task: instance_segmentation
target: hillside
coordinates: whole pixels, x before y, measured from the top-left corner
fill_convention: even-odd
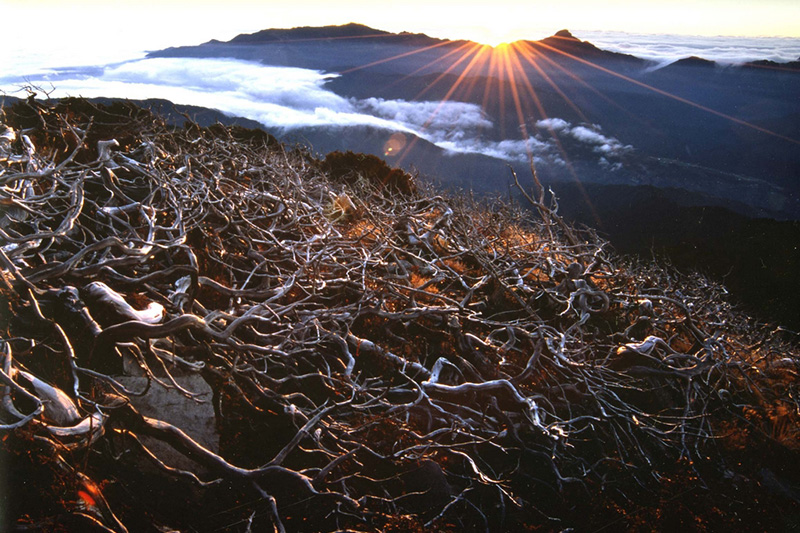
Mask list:
[[[726,303],[724,288],[700,276],[618,257],[593,231],[570,228],[542,192],[522,190],[538,216],[518,206],[444,195],[370,155],[336,152],[319,161],[303,149],[290,149],[262,131],[222,125],[176,128],[131,103],[93,104],[78,98],[46,103],[31,98],[0,113],[0,327],[0,459],[7,485],[0,488],[3,529],[69,531],[475,531],[721,530],[784,531],[800,524],[800,462],[797,339],[782,330],[758,327]]]
[[[574,224],[583,224],[594,228],[618,252],[667,261],[682,271],[698,270],[713,280],[724,282],[731,302],[758,320],[781,325],[793,331],[800,331],[800,303],[794,295],[800,293],[800,278],[793,274],[800,266],[800,248],[785,245],[791,242],[800,242],[800,220],[787,221],[748,217],[720,206],[714,199],[699,192],[665,186],[670,183],[676,187],[699,180],[694,168],[684,166],[675,161],[661,160],[659,166],[665,176],[681,174],[680,181],[665,179],[645,185],[616,185],[582,182],[544,184],[552,189],[561,201],[561,215]],[[468,190],[480,196],[501,194],[501,190],[492,190],[498,177],[512,178],[507,168],[495,168],[485,157],[475,156],[468,161],[477,177],[445,178],[447,172],[457,172],[451,158],[431,150],[427,157],[438,162],[435,166],[417,170],[421,180],[434,183],[443,190]],[[207,108],[175,104],[167,100],[151,99],[147,100],[125,100],[159,115],[168,125],[183,126],[188,120],[204,127],[218,123],[255,129],[266,129],[260,123]],[[265,130],[287,144],[299,143],[310,148],[326,147],[329,152],[351,150],[351,139],[338,133],[308,130],[288,134],[277,129]],[[380,153],[385,143],[386,132],[375,129],[369,153]],[[751,184],[741,194],[750,197],[770,193]],[[118,99],[94,98],[88,101],[94,104],[111,105]],[[6,96],[3,101],[8,108],[22,99]],[[425,150],[426,141],[416,139],[415,150]],[[716,187],[731,190],[731,183],[721,180]],[[525,203],[519,194],[512,190],[512,196]],[[739,211],[748,212],[744,204],[739,204]]]

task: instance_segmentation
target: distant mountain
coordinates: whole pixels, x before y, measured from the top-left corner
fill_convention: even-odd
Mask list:
[[[301,27],[290,29],[267,29],[251,34],[241,34],[228,41],[229,45],[248,44],[252,45],[282,42],[317,41],[324,41],[338,39],[350,39],[367,38],[371,41],[380,40],[395,42],[412,43],[420,46],[424,46],[444,41],[424,35],[405,32],[398,34],[371,28],[361,24],[351,23],[346,25],[336,26],[312,27]],[[219,41],[212,41],[212,43],[219,43]]]
[[[195,46],[174,47],[150,53],[148,57],[233,57],[239,59],[259,61],[269,65],[298,67],[335,72],[361,67],[367,64],[379,62],[373,70],[388,70],[396,74],[421,60],[434,61],[446,50],[451,50],[463,45],[465,41],[451,41],[433,38],[426,35],[403,32],[398,34],[374,29],[363,25],[353,23],[340,26],[304,27],[289,29],[269,29],[250,34],[241,34],[226,42],[214,40]],[[412,50],[414,57],[409,60],[398,59],[387,63],[386,59]]]
[[[744,64],[743,67],[760,68],[767,68],[783,70],[787,70],[800,71],[800,57],[798,60],[785,63],[780,63],[768,60],[764,60],[749,62]]]
[[[302,27],[290,29],[267,29],[251,34],[241,34],[227,42],[234,44],[260,44],[277,41],[292,41],[310,39],[356,38],[361,37],[389,36],[394,34],[388,32],[374,29],[360,24],[351,23],[346,25],[336,26],[314,27]]]
[[[584,60],[595,62],[614,62],[628,65],[630,67],[636,67],[643,68],[651,64],[651,62],[631,55],[603,50],[587,41],[582,41],[572,35],[569,30],[563,29],[552,36],[538,41],[525,41],[544,52],[548,50],[557,51]]]
[[[687,67],[708,68],[718,66],[714,61],[707,60],[696,56],[691,56],[676,61],[664,68],[681,67]]]

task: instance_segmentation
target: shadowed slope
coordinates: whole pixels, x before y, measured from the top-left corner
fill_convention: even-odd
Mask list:
[[[12,527],[74,531],[255,530],[298,531],[501,531],[623,528],[781,530],[798,521],[797,351],[779,332],[755,328],[725,302],[722,288],[697,275],[682,276],[667,268],[628,262],[616,256],[592,232],[571,230],[540,198],[535,221],[523,210],[439,195],[402,175],[387,186],[385,167],[351,153],[322,163],[301,150],[288,150],[263,132],[219,126],[170,129],[157,117],[125,102],[102,108],[77,99],[52,105],[32,100],[3,111],[0,147],[0,261],[2,458],[10,479],[5,516]],[[119,376],[134,372],[150,383],[200,401],[195,391],[181,388],[181,375],[201,376],[211,391],[219,448],[200,444],[187,429],[137,411],[134,399],[147,391],[125,389]],[[172,463],[162,448],[168,446],[190,463]]]

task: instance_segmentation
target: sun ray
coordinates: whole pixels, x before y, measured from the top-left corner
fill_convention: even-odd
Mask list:
[[[506,117],[505,110],[506,105],[505,102],[506,89],[505,84],[505,73],[500,64],[502,57],[498,54],[493,54],[496,58],[494,65],[494,72],[496,73],[498,100],[498,106],[499,110],[498,115],[499,121],[499,125],[501,136],[504,136],[506,132],[505,117]]]
[[[497,71],[497,60],[498,54],[492,53],[489,58],[489,64],[486,76],[486,81],[484,90],[484,94],[482,104],[482,109],[489,109],[490,96],[491,90],[491,85],[492,73]]]
[[[523,57],[530,61],[529,56],[531,55],[553,67],[569,77],[574,81],[593,93],[599,98],[606,102],[630,118],[645,126],[652,128],[652,125],[596,88],[584,80],[577,74],[564,67],[546,55],[540,53],[527,41],[521,41],[515,44],[523,46],[527,49],[523,53]],[[589,118],[585,116],[579,106],[566,96],[564,97],[568,104],[574,104],[581,118],[587,122],[592,122]],[[552,84],[554,90],[559,90],[553,79]],[[533,68],[541,68],[541,65],[535,64]]]
[[[528,139],[525,114],[523,110],[518,87],[514,70],[514,65],[512,65],[510,57],[510,47],[502,47],[499,51],[504,69],[508,77],[509,85],[518,121],[518,128],[522,128],[521,130],[524,138]]]
[[[413,100],[417,100],[435,86],[443,79],[450,74],[459,65],[468,59],[474,53],[477,57],[478,52],[486,46],[475,43],[470,43],[470,49],[454,62],[432,82],[415,96]],[[464,76],[463,71],[462,74],[457,77],[457,84]],[[468,64],[472,65],[475,59]]]
[[[574,60],[580,63],[628,82],[632,84],[703,111],[771,136],[787,141],[794,144],[800,145],[800,140],[794,139],[777,133],[767,129],[697,103],[690,100],[673,94],[661,89],[652,86],[596,64],[584,59],[541,42],[537,41],[532,44],[539,46]]]
[[[564,92],[555,82],[541,67],[528,52],[522,49],[519,43],[513,43],[511,46],[515,53],[514,56],[515,60],[519,62],[520,55],[557,93],[574,112],[584,121],[589,122],[589,120],[583,112]],[[529,92],[535,94],[529,80],[526,75],[525,80]],[[520,70],[524,70],[520,63]]]
[[[509,61],[513,62],[513,66],[521,73],[523,88],[526,89],[537,110],[542,118],[547,118],[548,115],[544,108],[542,103],[531,83],[529,78],[519,60],[516,48],[511,47],[507,54],[509,57]]]
[[[436,84],[446,75],[458,65],[464,61],[474,53],[474,55],[462,72],[458,76],[442,99],[437,107],[433,110],[428,118],[421,128],[422,133],[430,125],[441,108],[450,98],[475,65],[487,51],[492,49],[486,45],[480,45],[476,43],[472,43],[473,47],[456,61],[424,90],[416,96],[415,100],[425,92]],[[413,138],[408,145],[408,149],[397,158],[397,164],[401,163],[412,147],[416,144],[417,138]]]
[[[528,94],[542,117],[547,118],[548,114],[532,85],[519,59],[516,48],[509,46],[502,49],[505,66],[508,74],[511,89],[519,124],[520,131],[525,142],[526,151],[530,164],[534,166],[534,156],[529,141],[530,135],[527,129],[527,122],[522,108],[522,104],[517,86],[517,77],[515,73],[515,68],[523,81],[521,86],[528,90]],[[568,155],[555,131],[550,127],[551,135],[565,163],[568,172],[572,178],[590,211],[591,215],[596,222],[601,222],[600,218],[591,199],[571,163]]]
[[[425,64],[411,72],[401,77],[395,81],[387,85],[386,87],[392,87],[410,78],[414,77],[418,74],[427,69],[431,69],[439,63],[444,61],[448,58],[461,52],[467,48],[473,48],[476,43],[466,42],[455,49],[450,51],[444,55],[437,58]],[[441,76],[434,81],[434,84],[441,80]],[[418,94],[415,99],[419,97]]]
[[[488,73],[491,69],[492,61],[496,54],[495,54],[493,49],[487,45],[485,51],[488,52],[488,58],[484,58],[481,65],[479,67],[482,71],[486,69],[487,74],[481,73],[472,77],[471,78],[468,85],[465,89],[464,94],[464,98],[466,101],[470,101],[474,90],[482,78],[486,86],[488,83]],[[485,104],[482,109],[487,110]],[[488,61],[488,67],[487,66]]]
[[[448,41],[442,41],[442,42],[419,48],[393,56],[378,60],[362,65],[348,69],[339,72],[340,75],[343,75],[375,66],[417,54],[443,46],[453,44]],[[468,43],[459,47],[462,48],[468,44]],[[434,61],[435,62],[441,59],[441,58]]]
[[[444,103],[446,103],[471,71],[475,65],[484,55],[489,47],[483,44],[476,52],[461,74],[456,79],[453,84],[444,96],[439,106],[434,111],[431,118],[432,119]],[[469,56],[465,56],[463,59]]]

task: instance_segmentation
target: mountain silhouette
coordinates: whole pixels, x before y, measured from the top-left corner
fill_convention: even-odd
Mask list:
[[[780,63],[769,60],[763,60],[748,62],[743,65],[744,67],[757,68],[768,68],[782,70],[789,70],[800,71],[800,57],[798,60],[785,63]]]
[[[585,60],[605,62],[617,62],[634,67],[643,67],[649,65],[649,61],[631,55],[602,50],[591,43],[587,41],[583,41],[577,38],[568,30],[564,29],[559,31],[552,36],[538,41],[530,41],[534,46],[538,46],[540,51],[545,52],[550,49],[564,53]]]
[[[405,32],[398,34],[372,28],[363,24],[351,23],[345,25],[316,27],[300,27],[289,29],[268,29],[250,34],[241,34],[228,41],[229,44],[247,44],[254,45],[281,42],[316,41],[368,38],[373,41],[413,43],[422,46],[424,46],[443,41],[426,35]]]
[[[685,67],[692,67],[707,68],[717,66],[716,62],[708,60],[695,56],[691,56],[676,61],[672,63],[666,68],[678,66]]]

